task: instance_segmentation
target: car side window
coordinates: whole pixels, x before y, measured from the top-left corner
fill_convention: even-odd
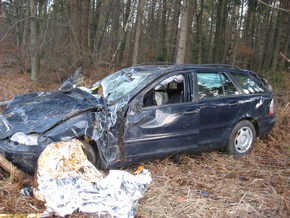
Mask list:
[[[159,83],[153,88],[148,91],[144,96],[143,101],[143,105],[144,107],[157,105],[172,104],[182,102],[184,101],[183,95],[184,91],[184,76],[180,74],[178,75],[172,76],[163,80]]]
[[[260,84],[252,78],[246,75],[236,74],[232,74],[239,83],[243,89],[246,94],[250,94],[261,93],[265,92],[265,90],[262,85],[263,84]]]
[[[232,81],[223,73],[221,75],[220,73],[221,77],[222,83],[224,91],[224,95],[227,96],[238,95],[240,94],[237,89],[234,85]]]
[[[222,73],[214,72],[210,72],[212,73],[197,73],[198,93],[198,95],[199,99],[210,98],[215,98],[224,96],[228,96],[239,95],[238,91],[232,82],[227,76],[226,74]]]

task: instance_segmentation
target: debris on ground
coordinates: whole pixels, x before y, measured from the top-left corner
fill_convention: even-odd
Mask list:
[[[92,214],[96,214],[108,217],[133,217],[136,215],[138,200],[142,198],[147,188],[151,181],[151,176],[149,171],[145,169],[140,170],[140,174],[134,175],[126,171],[116,170],[111,170],[108,175],[104,175],[89,162],[83,151],[81,142],[75,139],[51,144],[42,152],[39,158],[36,174],[37,182],[33,192],[35,197],[39,200],[44,202],[47,209],[43,214],[48,215],[66,216],[71,214],[76,211]]]

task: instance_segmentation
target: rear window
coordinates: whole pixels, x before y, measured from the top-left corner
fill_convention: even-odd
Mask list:
[[[252,78],[246,75],[236,74],[231,74],[234,76],[241,86],[246,94],[253,94],[260,93],[264,93],[265,91],[264,87],[258,82]]]

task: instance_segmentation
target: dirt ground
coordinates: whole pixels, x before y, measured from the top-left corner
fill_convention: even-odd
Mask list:
[[[179,163],[174,163],[171,158],[145,163],[144,166],[152,173],[152,181],[143,198],[139,201],[138,218],[146,218],[153,217],[165,218],[216,217],[290,217],[290,108],[289,101],[290,79],[289,73],[282,80],[284,84],[278,83],[275,94],[277,99],[275,107],[278,120],[277,124],[271,133],[263,138],[258,138],[251,153],[244,157],[237,158],[220,152],[212,152],[194,155],[181,155]],[[18,214],[41,214],[46,208],[32,197],[20,195],[20,191],[23,187],[32,185],[33,180],[32,176],[20,181],[15,175],[9,175],[4,169],[0,168],[0,216],[12,217]],[[28,74],[6,73],[0,70],[0,101],[10,100],[16,94],[53,89],[58,87],[60,83],[56,76],[51,79],[44,79],[45,83],[30,82]],[[93,217],[77,213],[68,217]],[[95,78],[91,76],[87,82],[88,85]],[[284,91],[288,86],[288,92]]]

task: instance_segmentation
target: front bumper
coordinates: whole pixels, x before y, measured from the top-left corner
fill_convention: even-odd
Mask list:
[[[0,152],[6,159],[10,161],[21,170],[30,174],[33,174],[36,168],[38,158],[44,149],[46,147],[41,145],[33,146],[29,146],[12,142],[13,141],[5,140],[0,140]]]

